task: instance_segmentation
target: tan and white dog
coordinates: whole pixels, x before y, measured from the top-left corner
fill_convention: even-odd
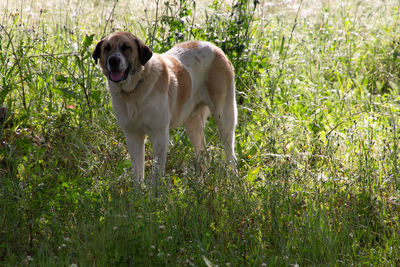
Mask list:
[[[92,55],[96,62],[100,59],[100,64],[103,74],[108,78],[108,85],[112,98],[112,103],[116,118],[125,135],[136,178],[141,182],[144,177],[144,153],[145,135],[149,135],[153,145],[154,159],[153,172],[157,175],[164,175],[169,138],[169,131],[183,123],[189,138],[194,146],[197,158],[205,149],[204,126],[210,111],[213,115],[219,130],[224,147],[227,161],[234,169],[236,162],[234,151],[234,135],[237,113],[235,97],[234,70],[231,63],[220,49],[208,42],[198,41],[185,42],[175,46],[164,54],[156,54],[140,40],[129,32],[116,32],[101,40],[97,45]]]

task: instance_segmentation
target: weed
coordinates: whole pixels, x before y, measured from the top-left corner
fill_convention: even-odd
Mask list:
[[[0,105],[8,110],[0,121],[0,259],[4,266],[29,265],[117,265],[172,266],[215,265],[221,266],[330,265],[400,265],[399,206],[399,148],[398,45],[397,34],[399,10],[397,1],[378,2],[353,0],[344,2],[326,1],[263,1],[210,2],[186,0],[131,4],[127,1],[75,1],[67,6],[54,2],[47,5],[38,0],[27,3],[20,1],[1,3],[0,52]],[[207,171],[200,180],[191,145],[182,128],[172,131],[165,179],[161,182],[158,195],[132,181],[130,162],[122,134],[112,113],[106,82],[90,57],[95,41],[115,29],[132,31],[158,52],[164,52],[178,42],[195,39],[211,41],[223,49],[235,66],[239,121],[236,131],[238,174],[228,172],[221,156],[222,152],[212,119],[205,127],[209,160]],[[146,152],[146,166],[151,167],[151,155]]]

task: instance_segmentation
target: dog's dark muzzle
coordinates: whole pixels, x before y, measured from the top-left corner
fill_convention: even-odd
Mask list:
[[[121,58],[118,56],[113,55],[109,57],[107,63],[109,70],[109,79],[114,82],[119,82],[127,79],[129,72],[129,66],[125,69],[121,69]]]
[[[110,56],[108,59],[108,65],[110,68],[110,70],[118,70],[120,67],[121,61],[120,57],[116,56]]]

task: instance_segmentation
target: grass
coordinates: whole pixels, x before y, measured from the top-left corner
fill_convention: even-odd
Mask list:
[[[0,124],[0,262],[5,266],[27,265],[38,266],[104,266],[123,265],[146,266],[227,266],[372,265],[395,266],[400,264],[399,189],[400,185],[399,132],[400,119],[399,90],[400,72],[398,35],[400,7],[397,1],[270,1],[257,4],[245,1],[231,3],[180,1],[129,4],[129,1],[50,1],[2,1],[0,8],[0,100],[8,112]],[[157,197],[147,188],[140,188],[133,183],[124,138],[113,115],[106,83],[89,55],[101,36],[116,30],[131,30],[151,45],[155,51],[165,51],[176,42],[189,39],[210,40],[222,47],[235,65],[239,121],[236,132],[238,175],[226,171],[221,144],[212,119],[206,128],[209,168],[204,181],[199,181],[195,167],[192,147],[181,127],[172,133],[165,178]],[[151,165],[151,147],[146,143],[146,172]]]

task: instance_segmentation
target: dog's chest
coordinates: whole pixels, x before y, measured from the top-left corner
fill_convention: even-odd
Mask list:
[[[126,101],[122,95],[123,94],[118,94],[120,95],[114,95],[112,98],[112,103],[114,112],[119,124],[120,124],[123,129],[126,125],[131,124],[137,119],[138,115],[138,109],[136,103],[132,101]]]
[[[113,95],[112,100],[113,109],[118,122],[123,131],[139,131],[147,134],[159,127],[166,127],[168,119],[163,111],[167,107],[163,107],[159,105],[155,106],[150,102],[143,102],[139,105],[138,101],[134,97],[134,95],[127,96],[123,94],[118,94],[117,96]],[[159,103],[162,101],[155,101]]]

